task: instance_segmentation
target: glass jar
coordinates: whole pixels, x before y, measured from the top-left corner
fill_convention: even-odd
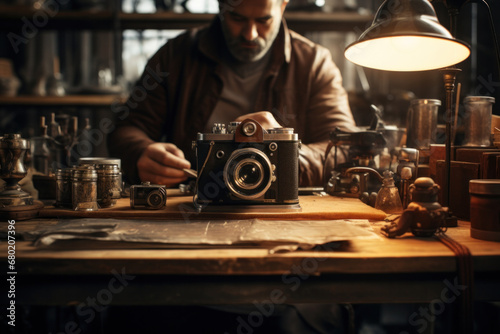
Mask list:
[[[98,177],[97,184],[97,201],[100,207],[102,208],[114,206],[119,198],[121,197],[122,183],[122,175],[117,164],[101,164],[96,167]]]
[[[98,210],[97,197],[97,171],[93,165],[84,165],[75,168],[72,173],[72,206],[74,211],[94,211]]]
[[[388,214],[392,214],[401,213],[403,209],[398,189],[395,185],[393,177],[394,173],[392,171],[386,170],[383,174],[383,182],[382,186],[378,192],[375,204],[375,208],[383,211]]]
[[[415,99],[410,102],[410,107],[408,111],[407,122],[407,147],[420,149],[421,150],[430,148],[430,145],[436,143],[437,129],[438,109],[441,104],[441,101],[436,99]]]
[[[463,146],[491,146],[491,133],[492,105],[495,101],[494,97],[484,96],[469,96],[464,99],[465,112],[464,117],[464,139]]]

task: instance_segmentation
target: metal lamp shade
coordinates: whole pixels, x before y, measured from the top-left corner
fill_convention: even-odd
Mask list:
[[[357,41],[349,45],[345,51],[345,57],[353,63],[366,67],[390,71],[419,71],[437,69],[453,65],[466,59],[470,54],[470,50],[467,44],[454,38],[449,31],[440,24],[433,7],[427,0],[387,0],[379,7],[372,24],[366,31],[362,33]]]

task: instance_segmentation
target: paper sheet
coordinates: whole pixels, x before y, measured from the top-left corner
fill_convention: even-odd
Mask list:
[[[30,233],[36,246],[47,246],[59,240],[77,239],[107,241],[117,241],[125,243],[146,243],[151,246],[165,244],[187,247],[220,246],[243,246],[266,247],[281,249],[309,249],[318,245],[334,242],[365,238],[375,238],[380,237],[373,230],[368,220],[286,221],[277,221],[253,219],[241,220],[177,221],[153,221],[131,220],[105,219],[98,222],[93,219],[71,219],[60,221],[57,225]]]

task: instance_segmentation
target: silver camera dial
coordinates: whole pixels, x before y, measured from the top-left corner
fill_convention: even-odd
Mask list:
[[[257,131],[258,128],[256,124],[255,123],[250,121],[250,122],[245,123],[243,126],[242,131],[245,135],[249,137],[254,135]]]
[[[294,128],[272,128],[267,130],[267,132],[270,134],[293,134],[294,132]]]
[[[222,123],[214,123],[213,127],[212,128],[212,133],[217,134],[226,134],[227,132],[226,125]]]
[[[230,122],[228,126],[228,133],[233,134],[235,133],[237,126],[242,122],[236,122],[232,121],[234,122]]]

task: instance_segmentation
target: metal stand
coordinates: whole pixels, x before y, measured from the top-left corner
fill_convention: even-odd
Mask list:
[[[450,191],[451,169],[452,132],[453,116],[452,107],[453,95],[455,86],[456,76],[461,70],[457,68],[452,67],[440,70],[443,72],[444,85],[446,94],[445,108],[446,106],[445,123],[446,126],[445,131],[445,173],[443,191],[443,206],[450,208]],[[457,226],[456,218],[449,216],[446,220],[446,226],[450,227],[453,226]]]

